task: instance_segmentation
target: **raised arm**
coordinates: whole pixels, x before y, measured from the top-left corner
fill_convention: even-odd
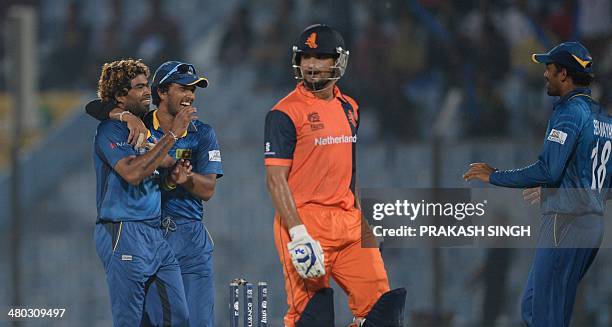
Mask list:
[[[198,119],[195,116],[195,108],[191,107],[182,110],[178,113],[174,120],[170,131],[159,140],[155,147],[143,155],[137,157],[133,156],[127,157],[119,160],[113,168],[128,182],[135,185],[139,184],[143,179],[153,173],[162,163],[169,151],[178,139],[178,135],[182,135],[187,129],[188,125],[192,119]]]
[[[148,130],[141,118],[120,107],[121,104],[114,100],[107,102],[103,102],[100,98],[89,102],[86,106],[86,113],[92,117],[100,121],[108,119],[119,120],[117,121],[125,122],[130,132],[127,141],[130,144],[139,148],[143,146],[143,142],[146,138],[148,134]],[[138,142],[140,137],[140,142]]]

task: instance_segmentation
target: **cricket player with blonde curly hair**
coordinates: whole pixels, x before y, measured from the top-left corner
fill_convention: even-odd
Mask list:
[[[144,301],[151,284],[155,284],[163,312],[162,321],[150,323],[166,326],[186,326],[188,322],[188,310],[179,265],[171,248],[159,227],[161,218],[161,195],[159,174],[157,170],[180,135],[184,134],[195,112],[194,108],[180,112],[170,128],[150,151],[138,151],[127,142],[129,131],[124,122],[113,120],[102,121],[98,126],[94,141],[94,160],[97,182],[97,216],[94,237],[97,252],[103,264],[107,278],[114,326],[140,326],[144,319]],[[151,91],[148,85],[149,68],[139,60],[128,59],[108,63],[103,66],[98,85],[98,94],[101,99],[108,101],[112,99],[124,104],[126,110],[138,116],[147,111],[151,101]],[[187,172],[180,171],[169,176],[170,182],[177,183],[186,178]]]

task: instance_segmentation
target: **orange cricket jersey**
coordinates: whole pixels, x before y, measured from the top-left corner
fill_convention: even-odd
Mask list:
[[[355,156],[358,122],[358,105],[353,99],[341,93],[338,87],[334,86],[334,99],[329,101],[317,98],[299,82],[296,89],[275,105],[266,117],[265,130],[265,165],[291,166],[288,180],[288,184],[298,208],[311,204],[337,207],[348,210],[354,207]]]

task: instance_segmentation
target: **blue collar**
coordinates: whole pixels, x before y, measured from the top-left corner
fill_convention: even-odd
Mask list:
[[[590,98],[591,94],[591,90],[587,87],[578,87],[573,90],[569,92],[562,97],[561,97],[555,102],[553,106],[553,110],[557,108],[560,105],[566,102],[572,98],[578,96],[582,95],[586,96]]]

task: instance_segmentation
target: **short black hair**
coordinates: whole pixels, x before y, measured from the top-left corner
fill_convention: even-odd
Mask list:
[[[594,78],[594,74],[590,73],[588,73],[578,72],[558,63],[553,63],[556,68],[557,72],[561,71],[562,69],[566,69],[567,73],[567,74],[572,80],[574,84],[580,86],[587,87],[593,82]]]
[[[158,92],[159,91],[161,93],[167,93],[169,90],[170,83],[164,83],[164,84],[157,86],[156,90],[154,91]],[[161,100],[160,97],[152,97],[153,101],[153,103],[155,106],[159,106]]]

